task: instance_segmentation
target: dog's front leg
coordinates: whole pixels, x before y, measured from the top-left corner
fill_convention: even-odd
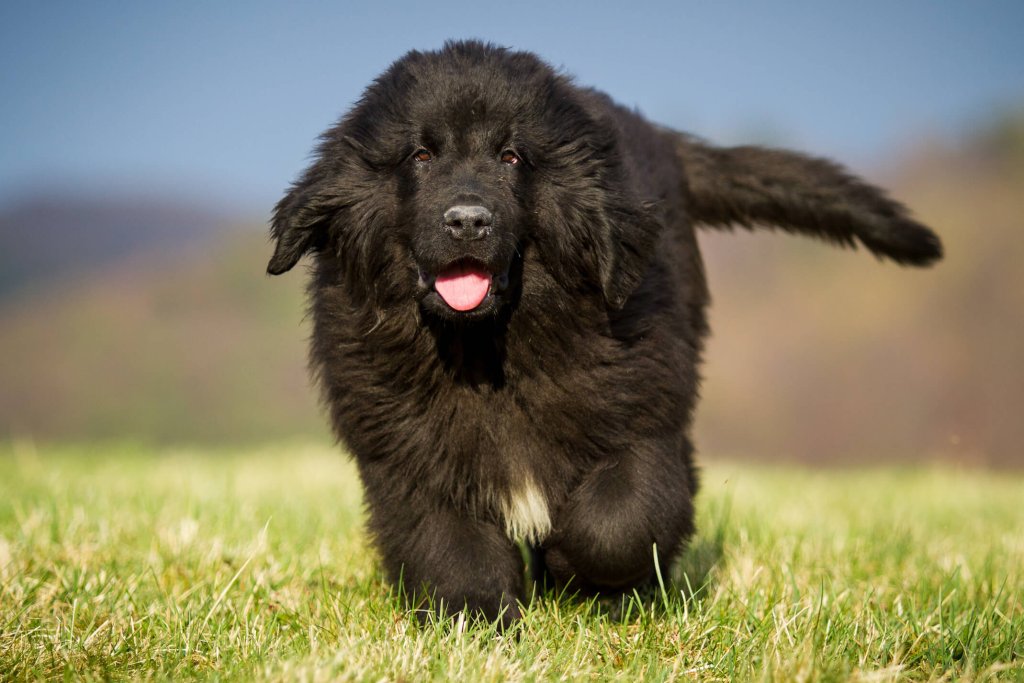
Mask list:
[[[556,514],[553,533],[540,547],[541,561],[556,583],[576,588],[586,593],[625,592],[653,580],[656,574],[656,559],[665,570],[693,529],[693,494],[697,487],[689,462],[689,444],[681,450],[678,445],[649,443],[610,459],[588,474]]]
[[[519,602],[523,592],[524,565],[521,553],[496,524],[470,518],[440,504],[419,506],[413,501],[398,502],[390,499],[385,509],[370,503],[370,527],[382,556],[387,573],[394,583],[400,583],[411,606],[426,617],[428,605],[438,614],[449,616],[460,611],[498,623],[502,630],[520,618]]]

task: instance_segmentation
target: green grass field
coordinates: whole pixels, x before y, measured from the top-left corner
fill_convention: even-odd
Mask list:
[[[707,464],[699,504],[699,535],[654,602],[628,604],[626,617],[616,622],[595,605],[547,595],[533,602],[516,634],[497,638],[491,630],[462,623],[419,627],[389,591],[362,530],[359,487],[351,464],[329,447],[283,445],[258,451],[155,450],[126,446],[45,447],[0,445],[0,679],[21,679],[428,680],[870,680],[929,679],[1024,680],[1024,477],[946,468],[811,471],[794,467]]]

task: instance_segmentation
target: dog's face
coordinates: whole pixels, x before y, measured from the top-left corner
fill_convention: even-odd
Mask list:
[[[538,200],[530,187],[537,169],[530,150],[537,144],[525,129],[523,113],[533,106],[527,90],[503,73],[479,66],[452,73],[429,63],[418,72],[417,85],[402,92],[406,99],[400,106],[407,114],[408,122],[395,135],[402,140],[393,173],[397,179],[398,225],[416,270],[416,296],[427,313],[447,318],[472,319],[493,315],[517,297],[522,287],[520,260],[526,245],[538,231],[532,215]]]
[[[622,168],[613,126],[599,120],[568,81],[531,55],[462,42],[437,53],[410,53],[378,79],[348,115],[323,135],[317,159],[276,209],[272,231],[278,246],[267,270],[275,274],[290,269],[307,250],[316,251],[321,259],[337,259],[351,297],[381,310],[414,299],[428,316],[467,321],[490,317],[521,301],[596,295],[612,307],[621,306],[640,278],[659,226],[637,199],[623,195]]]

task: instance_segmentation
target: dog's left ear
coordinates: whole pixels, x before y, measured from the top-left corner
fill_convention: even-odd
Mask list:
[[[643,278],[654,250],[661,227],[650,207],[624,197],[611,196],[602,214],[601,225],[595,226],[598,267],[604,299],[609,308],[616,310],[621,309]]]

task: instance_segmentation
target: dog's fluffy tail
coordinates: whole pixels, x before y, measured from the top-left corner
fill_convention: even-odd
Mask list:
[[[686,191],[690,216],[698,224],[727,229],[737,226],[749,229],[777,227],[789,232],[811,235],[842,246],[855,246],[858,241],[875,254],[908,265],[927,266],[940,259],[943,253],[941,241],[930,229],[910,218],[905,207],[887,197],[882,190],[863,181],[833,162],[788,151],[752,146],[717,148],[691,136],[679,134],[678,148],[687,184]]]

